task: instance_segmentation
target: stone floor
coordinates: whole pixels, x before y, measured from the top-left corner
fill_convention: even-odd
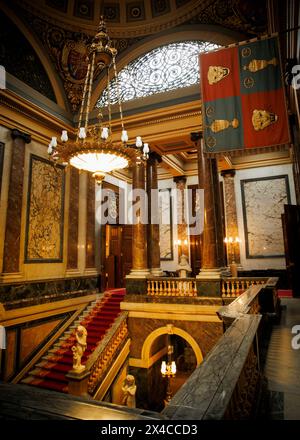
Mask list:
[[[270,403],[270,419],[300,420],[300,339],[298,339],[299,349],[292,349],[292,338],[296,335],[291,333],[294,325],[300,325],[300,298],[286,298],[281,300],[282,308],[282,314],[280,324],[274,326],[270,339],[265,365],[265,375],[268,380],[268,384]]]

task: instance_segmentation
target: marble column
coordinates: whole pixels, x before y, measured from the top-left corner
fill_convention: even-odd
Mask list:
[[[78,209],[79,207],[78,214],[78,269],[80,274],[83,275],[85,271],[86,263],[86,251],[87,221],[87,173],[83,171],[79,171],[79,200]]]
[[[215,158],[209,158],[203,153],[202,143],[198,142],[198,170],[199,188],[204,190],[204,229],[202,234],[201,267],[199,278],[220,278],[222,269],[224,268],[224,247],[223,243],[222,218],[221,202],[220,189],[218,175],[217,162]]]
[[[87,178],[87,203],[86,234],[86,268],[95,268],[95,235],[96,237],[95,230],[95,180],[89,172]]]
[[[133,221],[132,257],[132,269],[130,273],[126,278],[145,278],[151,274],[148,268],[147,235],[147,225],[145,221],[144,223],[145,217],[140,209],[147,209],[145,198],[145,204],[142,202],[137,200],[132,204],[140,203],[140,208],[137,213],[137,217]],[[139,189],[145,191],[145,166],[143,162],[136,162],[132,168],[132,173],[133,177],[132,186],[132,190]]]
[[[69,203],[69,218],[68,233],[67,268],[69,270],[78,268],[78,233],[79,211],[79,172],[75,167],[70,167],[70,180]]]
[[[221,174],[224,180],[224,189],[225,209],[226,231],[226,237],[233,237],[234,240],[238,236],[239,238],[238,229],[237,212],[236,208],[235,187],[234,179],[235,173],[235,169],[231,169],[222,171]],[[234,243],[230,246],[234,246],[234,261],[240,266],[240,248],[239,243]],[[228,255],[227,258],[228,264],[230,259],[230,255]],[[231,252],[231,250],[227,249],[227,252]]]
[[[159,217],[158,194],[157,163],[161,162],[161,158],[156,152],[151,152],[148,159],[146,172],[147,178],[148,211],[148,224],[147,228],[148,232],[147,236],[148,238],[148,266],[153,276],[161,276],[163,272],[160,266],[160,247],[159,242],[160,238],[159,231]]]
[[[21,220],[22,214],[23,185],[24,175],[25,147],[31,141],[31,136],[22,132],[17,129],[13,129],[11,133],[13,144],[11,165],[8,194],[7,217],[5,235],[3,261],[3,273],[19,273],[20,269],[19,265],[20,255]]]
[[[179,192],[177,203],[177,217],[178,221],[177,228],[177,236],[179,241],[180,239],[180,244],[178,244],[178,261],[182,254],[189,256],[188,241],[187,225],[185,219],[185,196],[184,191],[186,188],[186,180],[187,180],[185,176],[177,176],[173,178],[173,179],[176,184],[176,188]]]

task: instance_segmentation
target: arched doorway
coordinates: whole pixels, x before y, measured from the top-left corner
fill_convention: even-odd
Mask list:
[[[169,324],[159,328],[150,333],[145,340],[142,348],[141,359],[136,359],[135,365],[142,367],[135,370],[140,388],[139,393],[141,397],[141,407],[156,411],[161,411],[164,407],[167,396],[168,386],[172,396],[178,391],[195,369],[203,360],[202,352],[197,342],[191,335],[181,328]],[[168,379],[162,375],[161,370],[162,361],[168,361],[168,345],[172,345],[172,360],[176,362],[177,371],[175,377],[168,382]]]

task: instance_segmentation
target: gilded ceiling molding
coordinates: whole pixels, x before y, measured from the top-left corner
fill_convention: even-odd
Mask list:
[[[120,22],[117,23],[107,20],[109,32],[111,38],[135,38],[141,36],[145,36],[163,31],[179,25],[191,19],[199,14],[207,8],[212,2],[212,0],[193,0],[182,6],[173,10],[169,13],[154,17],[150,14],[146,15],[144,20],[126,21],[126,12],[122,16]],[[96,16],[92,22],[75,17],[73,14],[62,14],[55,10],[51,11],[48,7],[45,14],[45,9],[44,5],[38,6],[36,2],[32,5],[29,1],[17,0],[18,3],[27,10],[39,16],[43,15],[52,24],[74,32],[87,32],[90,36],[94,34],[98,26],[99,16]]]

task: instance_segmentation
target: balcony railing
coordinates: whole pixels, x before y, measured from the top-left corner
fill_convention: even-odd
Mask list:
[[[148,278],[147,283],[147,296],[172,297],[197,297],[197,282],[196,278],[159,277]],[[227,277],[222,279],[221,288],[221,293],[223,298],[235,298],[239,296],[253,285],[264,285],[268,279],[267,277],[259,277],[253,278],[245,277],[235,278]]]
[[[154,279],[147,279],[147,295],[152,296],[160,296],[179,297],[188,296],[193,297],[197,296],[196,278],[177,278],[157,277]]]
[[[249,278],[247,277],[233,278],[229,277],[222,280],[222,297],[234,298],[239,296],[253,285],[263,285],[267,282],[268,278],[266,277]]]

